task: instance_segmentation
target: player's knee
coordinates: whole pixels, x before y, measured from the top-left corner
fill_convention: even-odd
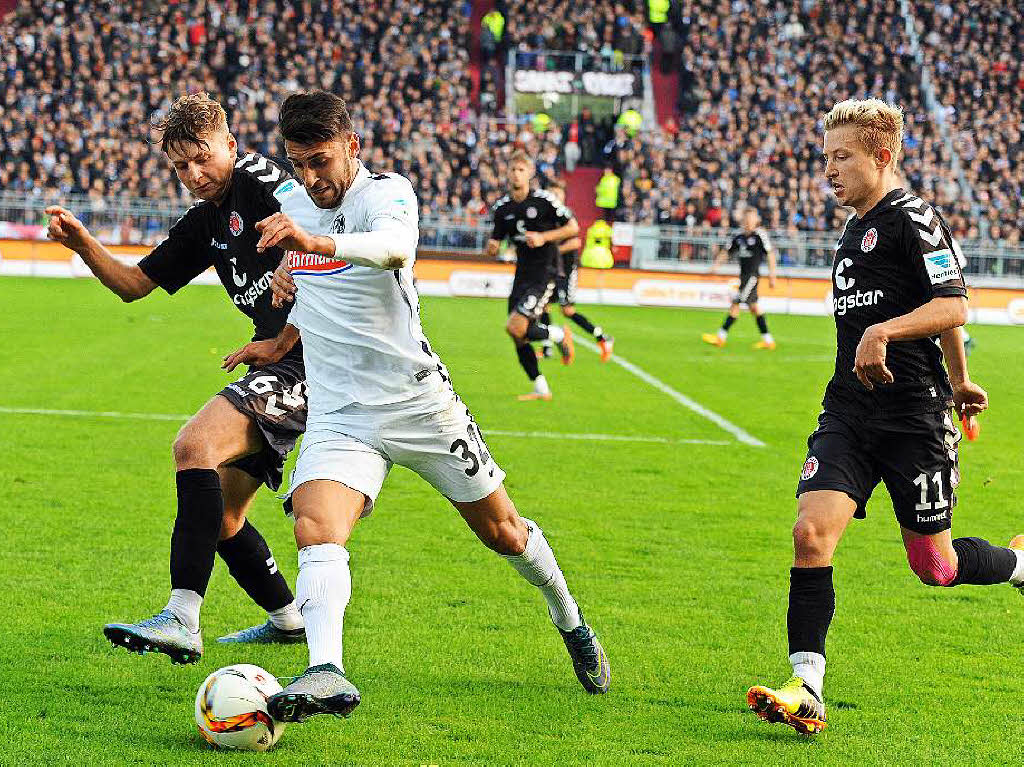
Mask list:
[[[522,322],[517,319],[510,319],[507,323],[505,328],[508,335],[514,340],[519,341],[523,340],[526,336],[528,325],[526,322]]]
[[[241,529],[245,523],[245,509],[233,508],[229,506],[225,506],[221,527],[219,539],[223,541],[234,537]]]
[[[179,431],[172,447],[172,451],[176,469],[180,471],[189,468],[215,468],[215,465],[210,465],[210,460],[203,440],[187,425]]]
[[[915,538],[907,543],[907,557],[911,568],[923,584],[931,586],[950,586],[957,575],[957,565],[947,561],[944,554],[929,537]]]
[[[825,528],[814,519],[802,516],[798,519],[793,528],[794,549],[797,555],[803,558],[831,558],[830,544],[831,538]]]
[[[521,555],[525,549],[530,533],[524,524],[518,524],[518,518],[506,518],[488,525],[479,534],[482,541],[487,547],[499,554],[507,556]]]

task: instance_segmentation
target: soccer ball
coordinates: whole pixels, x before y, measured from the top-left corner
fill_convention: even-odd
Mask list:
[[[261,667],[249,664],[237,664],[219,669],[208,676],[197,692],[195,703],[195,718],[200,732],[207,742],[217,747],[241,750],[266,751],[278,741],[285,727],[285,723],[274,720],[267,711],[267,698],[283,689],[275,677]]]

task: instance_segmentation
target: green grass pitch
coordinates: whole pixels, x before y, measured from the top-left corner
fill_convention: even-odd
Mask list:
[[[283,677],[302,671],[305,647],[218,646],[216,636],[263,620],[218,561],[202,616],[207,653],[197,666],[173,667],[164,655],[135,656],[109,646],[99,630],[106,621],[135,620],[162,608],[168,594],[168,543],[175,507],[170,447],[179,423],[135,418],[11,413],[14,408],[173,415],[191,413],[233,377],[219,370],[220,358],[247,340],[247,324],[217,289],[198,287],[124,306],[92,280],[0,279],[4,318],[0,410],[0,631],[0,764],[367,765],[583,765],[1013,763],[1024,741],[1022,635],[1024,600],[1009,587],[928,589],[908,569],[884,488],[877,493],[866,521],[853,523],[835,560],[838,607],[829,642],[828,731],[813,741],[758,721],[745,708],[744,691],[752,683],[782,681],[788,674],[784,629],[795,485],[831,365],[835,331],[825,318],[769,317],[779,351],[754,352],[755,324],[744,315],[723,351],[701,345],[698,334],[718,327],[720,312],[610,307],[580,307],[615,335],[621,356],[767,443],[748,447],[616,364],[603,365],[584,348],[573,367],[543,363],[556,397],[552,403],[517,403],[528,385],[503,334],[503,301],[424,298],[423,323],[504,469],[518,509],[544,527],[572,587],[607,648],[613,668],[613,691],[597,699],[582,693],[538,594],[479,544],[444,500],[410,471],[393,470],[372,517],[358,525],[351,543],[354,594],[346,617],[346,664],[365,699],[348,721],[322,717],[289,728],[271,754],[229,754],[207,750],[194,727],[194,692],[209,671],[236,662],[254,662]],[[953,530],[1001,542],[1024,530],[1020,329],[976,327],[972,372],[993,398],[979,441],[961,448],[963,476]],[[291,583],[297,573],[291,527],[272,493],[262,490],[251,513]],[[495,431],[657,437],[664,442],[512,436]]]

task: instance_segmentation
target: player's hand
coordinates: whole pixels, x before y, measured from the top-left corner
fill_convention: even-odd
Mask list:
[[[89,236],[88,228],[70,211],[60,206],[50,206],[45,209],[45,213],[51,216],[47,230],[47,238],[76,251],[85,245]]]
[[[223,358],[222,368],[229,372],[233,370],[240,364],[259,367],[278,362],[284,355],[275,339],[251,342],[242,348],[228,355]]]
[[[284,303],[293,301],[296,290],[296,286],[290,272],[287,254],[282,259],[274,275],[271,283],[272,297],[271,301],[274,308],[280,308]]]
[[[894,378],[885,363],[888,340],[877,324],[867,329],[857,347],[856,351],[854,371],[860,381],[868,390],[872,390],[875,384],[888,384],[893,382]]]
[[[544,240],[543,233],[539,232],[527,231],[525,233],[525,241],[527,246],[531,248],[538,248],[544,245],[546,241]]]
[[[274,247],[305,253],[314,251],[315,238],[304,230],[287,215],[279,212],[272,215],[256,223],[255,228],[262,234],[256,246],[257,252],[262,252],[269,248]]]
[[[954,404],[959,418],[969,418],[979,414],[988,408],[989,404],[987,392],[981,387],[970,380],[952,384]]]

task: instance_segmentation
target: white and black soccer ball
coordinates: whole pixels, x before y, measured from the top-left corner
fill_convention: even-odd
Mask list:
[[[201,734],[208,743],[219,748],[256,751],[266,751],[278,741],[286,724],[273,719],[267,711],[267,698],[283,689],[276,678],[261,667],[249,664],[237,664],[216,670],[205,679],[197,693],[195,703],[195,718]]]

